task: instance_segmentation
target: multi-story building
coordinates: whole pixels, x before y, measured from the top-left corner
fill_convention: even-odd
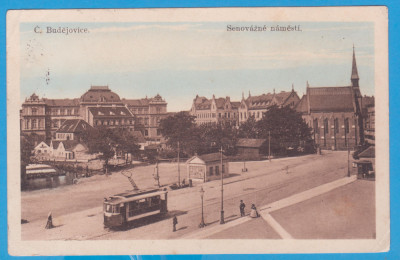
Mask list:
[[[313,138],[316,145],[324,149],[330,149],[334,150],[341,149],[346,149],[364,143],[364,127],[362,109],[362,98],[359,86],[359,79],[354,49],[353,50],[353,56],[351,82],[351,86],[327,87],[310,87],[307,82],[307,92],[302,98],[296,107],[297,111],[302,113],[302,117],[313,130]]]
[[[204,97],[200,97],[197,95],[193,102],[192,107],[189,113],[190,115],[195,117],[195,121],[197,125],[202,125],[222,123],[227,123],[233,126],[238,126],[238,109],[240,102],[231,102],[229,95],[225,98],[217,98],[213,95],[212,99],[208,99]]]
[[[153,142],[159,142],[162,140],[162,136],[160,132],[159,127],[160,120],[167,117],[167,104],[163,98],[158,94],[154,98],[134,99],[122,99],[122,102],[128,107],[130,111],[135,117],[135,129],[141,131],[143,135],[148,141]]]
[[[34,132],[48,141],[55,136],[56,132],[66,120],[77,119],[83,119],[92,126],[97,127],[101,126],[106,127],[113,127],[122,126],[133,130],[135,123],[135,117],[127,107],[127,104],[123,103],[118,95],[106,86],[90,86],[92,87],[79,98],[69,99],[54,99],[40,98],[35,94],[31,95],[22,105],[21,114],[21,132],[29,134]],[[151,120],[158,117],[152,115],[166,113],[166,102],[157,96],[151,100],[149,113]],[[158,109],[159,102],[164,108],[161,113]],[[155,123],[150,126],[157,125]]]
[[[257,121],[262,119],[263,115],[271,106],[276,105],[280,107],[289,106],[293,109],[300,99],[298,95],[294,90],[292,85],[292,91],[287,92],[283,91],[279,93],[275,93],[275,89],[272,94],[270,93],[264,94],[257,96],[251,96],[250,91],[248,98],[244,99],[244,94],[242,94],[242,99],[239,108],[239,123],[245,122],[252,115],[255,119]]]

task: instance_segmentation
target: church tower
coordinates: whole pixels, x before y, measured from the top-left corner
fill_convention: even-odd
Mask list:
[[[356,61],[354,44],[353,46],[353,50],[352,67],[351,80],[354,97],[355,106],[356,110],[356,114],[358,121],[359,136],[360,140],[359,139],[359,144],[363,144],[364,142],[364,128],[362,110],[362,97],[359,86],[359,78],[357,66]]]

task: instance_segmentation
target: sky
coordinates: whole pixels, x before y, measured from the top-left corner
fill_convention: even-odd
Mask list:
[[[21,23],[20,28],[20,51],[21,103],[33,93],[45,98],[77,98],[84,94],[92,85],[107,86],[122,98],[135,99],[154,96],[159,94],[168,102],[168,112],[189,110],[196,95],[211,98],[213,94],[217,97],[230,96],[232,101],[240,101],[244,92],[246,98],[250,92],[252,96],[270,92],[290,91],[293,85],[300,97],[305,93],[307,80],[310,86],[350,86],[353,44],[354,44],[360,81],[360,87],[362,95],[374,95],[374,30],[373,23],[347,22],[292,22],[288,23],[236,22],[228,22],[133,23]],[[227,31],[227,25],[236,26],[290,26],[300,25],[301,31],[281,32],[261,31]],[[47,27],[87,28],[88,33],[71,34],[47,33]],[[35,27],[40,28],[43,33],[35,33]]]

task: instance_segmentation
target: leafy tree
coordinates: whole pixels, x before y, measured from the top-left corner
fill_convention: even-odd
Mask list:
[[[287,106],[285,107],[279,107],[274,105],[264,114],[262,119],[258,121],[257,126],[260,138],[268,139],[270,134],[271,140],[271,148],[272,152],[281,154],[286,153],[289,147],[294,150],[300,147],[303,147],[312,140],[311,137],[311,130],[302,118],[300,113]]]
[[[177,150],[179,144],[181,150],[183,150],[187,154],[192,154],[193,150],[193,146],[196,146],[196,141],[199,137],[198,132],[196,128],[194,117],[189,115],[183,111],[163,119],[160,122],[159,128],[161,133],[167,140],[167,144]]]
[[[139,151],[140,146],[137,144],[137,140],[135,136],[126,128],[121,127],[119,128],[111,129],[112,137],[113,140],[117,151],[120,151],[126,155],[126,164],[128,159],[128,158],[127,154],[136,155]]]
[[[240,125],[238,132],[238,136],[242,138],[257,138],[258,136],[258,132],[257,121],[256,121],[254,116],[252,114],[245,122]]]
[[[204,125],[200,126],[201,138],[200,137],[201,142],[201,146],[199,148],[198,153],[201,154],[214,152],[218,152],[222,146],[223,151],[224,150],[225,154],[231,155],[235,153],[235,147],[237,139],[237,132],[235,128],[227,123],[219,123],[221,124]]]
[[[104,166],[107,170],[109,160],[114,156],[115,152],[115,147],[116,143],[111,129],[103,127],[98,127],[100,128],[95,128],[88,131],[87,135],[85,137],[87,140],[88,147],[90,153],[101,153],[100,158],[104,160],[105,164]]]

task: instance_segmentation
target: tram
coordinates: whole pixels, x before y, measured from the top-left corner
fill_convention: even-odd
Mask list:
[[[136,190],[124,193],[117,194],[104,199],[103,205],[104,219],[104,226],[109,228],[124,227],[131,221],[155,214],[163,214],[167,213],[167,190],[154,189],[152,190]]]

